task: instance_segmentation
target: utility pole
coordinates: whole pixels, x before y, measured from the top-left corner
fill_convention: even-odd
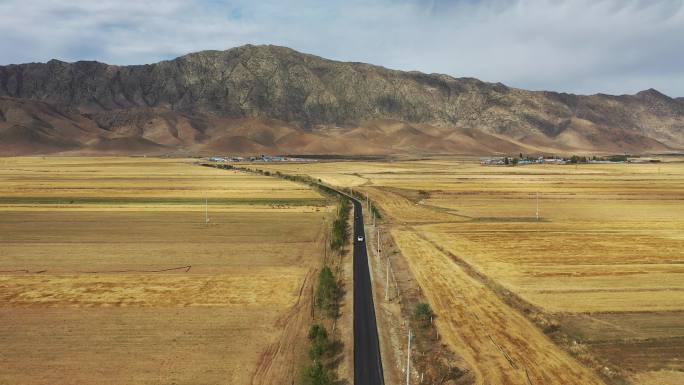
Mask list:
[[[410,328],[409,327],[408,336],[408,345],[407,356],[406,377],[406,385],[410,385],[410,365],[411,345],[412,333]]]
[[[381,245],[380,238],[380,229],[378,229],[377,232],[377,253],[379,257],[380,255],[380,243]]]
[[[208,219],[208,197],[205,196],[205,224],[208,224],[209,220]]]
[[[389,301],[389,282],[390,268],[390,263],[389,256],[387,256],[386,271],[386,287],[385,300],[388,301]]]
[[[312,284],[311,289],[311,295],[312,293],[311,299],[312,297],[311,304],[311,319],[313,320],[315,317],[315,298],[314,287]]]
[[[537,192],[536,195],[536,220],[539,221],[539,192]]]
[[[328,232],[324,230],[325,234],[324,241],[324,265],[325,265],[327,261],[327,257],[328,239]],[[324,218],[323,223],[323,227],[325,230],[327,224]]]

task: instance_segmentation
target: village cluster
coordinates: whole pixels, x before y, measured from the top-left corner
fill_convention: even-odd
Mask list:
[[[519,157],[507,156],[483,158],[480,159],[480,164],[487,166],[510,166],[536,164],[567,164],[590,163],[650,163],[659,162],[659,160],[647,158],[638,158],[625,155],[597,156],[579,156],[575,155],[568,157],[564,157],[554,156],[550,157],[538,156],[523,156],[523,154],[519,154]]]
[[[301,158],[285,156],[271,156],[262,154],[257,156],[213,156],[208,159],[212,162],[223,163],[248,162],[315,162],[315,159]]]

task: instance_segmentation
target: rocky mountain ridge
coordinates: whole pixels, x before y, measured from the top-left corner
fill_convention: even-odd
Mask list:
[[[519,150],[527,152],[656,152],[684,149],[684,98],[670,98],[652,89],[632,95],[615,96],[600,94],[587,96],[541,91],[528,91],[470,78],[455,78],[447,75],[397,71],[362,63],[336,62],[282,47],[248,45],[224,51],[204,51],[149,65],[117,66],[96,62],[65,63],[60,61],[0,66],[0,151],[15,153],[79,151],[98,151],[97,143],[113,152],[128,152],[127,145],[142,151],[163,152],[184,151],[195,152],[228,150],[246,153],[251,151],[313,153],[337,150],[350,154],[371,153],[486,153]]]

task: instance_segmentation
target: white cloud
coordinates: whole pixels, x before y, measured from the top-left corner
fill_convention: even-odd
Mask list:
[[[274,0],[199,1],[61,0],[0,0],[0,14],[5,15],[0,31],[0,64],[57,59],[72,61],[84,59],[120,64],[149,63],[204,49],[224,49],[248,43],[272,43],[339,60],[363,61],[399,69],[438,72],[502,82],[516,87],[586,93],[630,93],[652,87],[674,96],[684,96],[684,5],[682,0],[643,1],[633,0],[461,0],[449,1],[391,0],[328,2],[309,0],[282,1]]]

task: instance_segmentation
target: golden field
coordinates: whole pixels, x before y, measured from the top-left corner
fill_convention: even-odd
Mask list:
[[[306,174],[337,186],[352,187],[364,192],[383,210],[389,230],[424,294],[438,315],[438,326],[445,342],[471,365],[478,383],[537,384],[633,383],[638,384],[676,383],[682,379],[684,352],[684,164],[677,162],[644,164],[535,165],[512,167],[481,167],[475,159],[434,159],[418,161],[373,162],[335,162],[299,165],[268,165],[269,170]],[[531,313],[527,318],[509,297],[513,295],[558,322],[558,331],[542,332]],[[536,218],[538,194],[540,219]]]
[[[0,158],[0,317],[4,326],[0,330],[0,384],[201,384],[266,384],[292,381],[304,346],[312,278],[322,258],[325,225],[330,209],[320,194],[300,185],[272,178],[197,166],[193,160],[130,158],[35,158]],[[208,202],[209,224],[205,223],[205,197]]]

